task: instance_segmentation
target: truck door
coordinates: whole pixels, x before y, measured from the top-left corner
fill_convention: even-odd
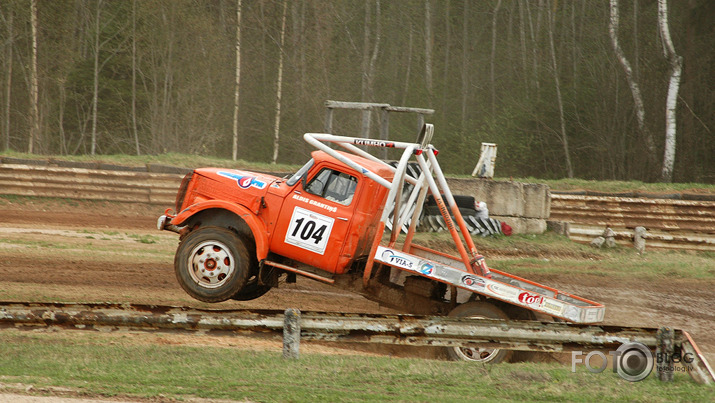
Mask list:
[[[297,183],[291,193],[287,195],[280,212],[272,241],[271,250],[278,254],[329,272],[334,272],[349,230],[356,203],[352,203],[359,188],[358,180],[355,176],[325,165],[305,183],[305,188],[301,182]]]

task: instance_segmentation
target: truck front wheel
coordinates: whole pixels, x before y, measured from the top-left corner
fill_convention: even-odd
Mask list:
[[[175,257],[175,272],[178,282],[185,291],[194,298],[201,301],[212,303],[225,301],[238,293],[245,286],[250,270],[250,256],[241,239],[231,230],[219,227],[201,227],[188,234],[179,245]]]
[[[501,349],[474,347],[455,347],[446,349],[450,359],[457,361],[471,361],[494,364],[507,361],[511,358],[514,351]],[[449,313],[450,317],[478,318],[499,319],[507,320],[509,318],[506,313],[496,306],[487,302],[473,301],[458,306]]]

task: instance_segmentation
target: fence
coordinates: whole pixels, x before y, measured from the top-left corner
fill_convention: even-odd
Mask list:
[[[616,241],[625,244],[632,244],[633,229],[638,226],[646,226],[648,247],[688,249],[715,251],[715,195],[670,195],[670,198],[636,195],[629,196],[584,194],[551,193],[551,220],[569,223],[568,234],[572,239],[583,242],[588,242],[603,232],[606,227],[611,227],[616,232]]]
[[[49,166],[49,161],[21,160],[3,158],[4,163],[0,165],[0,194],[95,200],[150,203],[172,206],[183,175],[181,169],[156,165],[143,166],[144,171],[131,171],[129,167],[119,167],[102,164],[55,162],[56,166]],[[59,166],[59,164],[66,165],[72,164],[76,166]],[[175,173],[162,173],[171,170]]]
[[[34,329],[40,327],[57,327],[69,329],[112,331],[119,330],[208,333],[214,335],[231,335],[239,333],[260,333],[271,336],[284,335],[284,355],[297,358],[299,339],[347,342],[392,344],[418,346],[471,347],[475,346],[533,351],[560,352],[588,349],[616,349],[623,343],[640,342],[652,350],[670,346],[670,355],[676,349],[692,358],[690,373],[697,382],[707,384],[715,382],[713,372],[689,335],[682,330],[574,324],[551,322],[514,321],[405,315],[348,314],[338,313],[265,310],[222,310],[167,306],[128,304],[88,304],[0,302],[0,328]],[[668,369],[663,370],[659,368],[667,377]]]

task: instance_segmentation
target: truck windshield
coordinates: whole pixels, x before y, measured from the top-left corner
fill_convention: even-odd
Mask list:
[[[288,179],[286,183],[288,186],[292,186],[300,180],[308,171],[313,165],[315,161],[311,158],[309,161],[294,174]]]

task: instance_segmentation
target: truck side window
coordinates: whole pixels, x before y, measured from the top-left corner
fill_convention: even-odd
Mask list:
[[[357,178],[347,174],[327,168],[323,168],[307,185],[305,190],[309,193],[325,198],[330,201],[345,205],[349,205],[353,198],[357,183]]]

